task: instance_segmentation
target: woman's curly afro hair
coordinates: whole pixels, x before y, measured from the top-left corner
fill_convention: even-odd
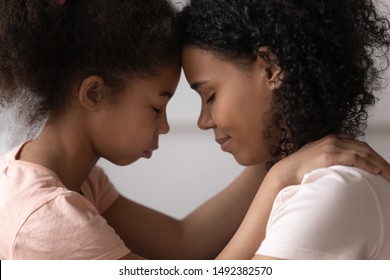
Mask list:
[[[374,104],[375,100],[373,93],[380,85],[380,72],[385,69],[379,69],[375,63],[377,56],[385,59],[387,69],[388,63],[387,55],[390,43],[388,19],[380,15],[371,0],[194,0],[180,13],[181,39],[183,45],[192,45],[213,52],[219,56],[232,61],[249,63],[255,61],[259,55],[259,47],[266,46],[276,58],[276,63],[283,69],[282,86],[275,94],[271,111],[272,121],[265,136],[269,141],[269,148],[273,157],[268,166],[298,150],[308,142],[319,139],[328,134],[362,136],[367,118],[366,106]]]
[[[0,0],[0,105],[5,106],[26,91],[39,99],[39,108],[31,108],[33,117],[37,117],[62,109],[69,99],[71,88],[75,83],[90,75],[97,75],[102,77],[108,85],[120,89],[130,76],[154,76],[156,68],[180,62],[180,45],[178,41],[177,12],[167,0],[65,0]]]

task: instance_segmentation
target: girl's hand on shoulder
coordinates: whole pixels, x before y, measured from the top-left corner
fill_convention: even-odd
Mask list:
[[[375,151],[365,142],[345,137],[338,137],[333,135],[329,135],[319,140],[307,144],[295,153],[275,164],[269,172],[283,174],[283,183],[290,185],[300,183],[306,173],[318,168],[336,165],[354,166],[362,169],[374,174],[380,174],[385,178],[390,181],[390,166],[388,162]]]

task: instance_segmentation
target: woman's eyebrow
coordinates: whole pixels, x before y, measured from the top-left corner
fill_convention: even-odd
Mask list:
[[[207,81],[201,81],[192,83],[190,86],[193,90],[196,90],[201,86],[209,82],[210,81],[205,80]]]

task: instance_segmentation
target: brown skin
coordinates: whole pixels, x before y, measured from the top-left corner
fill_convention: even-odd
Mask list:
[[[280,68],[275,67],[271,68],[269,63],[259,59],[245,70],[234,64],[216,57],[212,52],[189,46],[183,49],[183,66],[186,78],[192,88],[198,92],[202,101],[202,108],[198,123],[199,127],[203,129],[213,129],[216,139],[224,139],[220,143],[223,150],[231,153],[240,164],[245,165],[264,163],[270,158],[266,144],[263,139],[263,133],[267,126],[262,120],[269,111],[274,90],[280,86],[279,76],[281,72]],[[245,219],[245,223],[236,234],[234,238],[217,258],[224,259],[234,258],[239,259],[254,256],[254,250],[265,236],[265,228],[275,197],[281,189],[292,181],[288,178],[284,181],[276,180],[277,176],[271,176],[279,168],[275,167],[265,178]]]
[[[265,115],[269,112],[273,92],[277,85],[274,81],[281,69],[275,69],[274,77],[268,77],[268,64],[261,60],[244,70],[234,64],[217,58],[209,52],[197,48],[187,47],[183,53],[183,67],[187,79],[192,88],[198,92],[202,101],[201,113],[198,122],[200,129],[213,129],[216,138],[224,141],[221,147],[227,152],[231,153],[239,164],[246,166],[263,163],[270,158],[263,134],[267,125],[263,120]]]
[[[271,101],[274,93],[281,85],[282,70],[272,60],[266,61],[260,57],[253,63],[244,67],[236,62],[223,59],[211,51],[204,50],[194,46],[186,46],[183,51],[182,59],[184,72],[187,80],[193,89],[201,96],[202,106],[198,124],[201,129],[213,129],[216,139],[221,139],[220,143],[223,150],[232,154],[238,163],[245,165],[259,164],[267,162],[270,158],[267,144],[262,140],[267,128],[266,121],[271,108]],[[358,162],[374,173],[379,173],[380,169],[384,170],[383,175],[388,178],[389,164],[379,156],[377,163],[382,167],[378,169],[371,162],[360,159],[356,162],[349,161],[368,155],[367,145],[357,141],[347,140],[342,144],[334,142],[333,150],[335,158],[330,157],[325,151],[324,158],[316,156],[325,147],[332,144],[333,137],[326,138],[308,145],[293,155],[277,163],[268,173],[262,182],[261,186],[239,229],[229,243],[219,255],[218,259],[251,259],[264,238],[266,225],[271,211],[273,202],[280,190],[289,185],[299,184],[305,173],[317,167],[326,166],[331,162],[340,160],[339,164],[354,165]],[[345,144],[356,145],[357,154],[342,153],[342,148]],[[268,48],[261,48],[258,52],[269,52]],[[266,256],[255,256],[261,259],[273,259]]]
[[[158,136],[167,133],[169,129],[165,109],[170,97],[176,89],[179,77],[179,66],[166,68],[158,78],[145,80],[139,79],[126,87],[120,97],[120,101],[110,100],[111,90],[99,76],[90,76],[83,81],[77,91],[73,94],[74,98],[71,103],[62,114],[49,118],[40,135],[34,140],[26,144],[20,155],[21,159],[43,165],[54,171],[62,180],[65,186],[74,191],[79,192],[80,186],[100,157],[104,157],[118,165],[127,165],[141,158],[146,151],[151,151],[158,148]],[[156,108],[162,112],[156,112]]]
[[[166,115],[166,106],[177,85],[180,69],[177,65],[161,69],[160,74],[156,78],[129,80],[129,84],[117,99],[111,100],[112,89],[105,84],[102,78],[95,76],[88,77],[75,87],[70,105],[60,114],[50,116],[41,134],[35,139],[26,144],[19,155],[19,159],[39,164],[54,171],[68,189],[79,193],[81,185],[101,156],[115,163],[121,165],[129,164],[148,154],[158,147],[158,136],[168,132],[169,128]],[[120,196],[103,215],[132,251],[125,259],[153,258],[158,259],[184,259],[213,258],[217,256],[235,233],[246,213],[266,174],[263,162],[247,161],[247,154],[238,154],[249,167],[221,193],[205,203],[184,219],[179,221]],[[298,177],[310,168],[329,165],[334,162],[352,164],[371,170],[373,166],[390,173],[377,154],[368,147],[357,148],[355,142],[347,143],[343,140],[334,138],[333,144],[320,145],[320,147],[329,147],[313,157],[313,150],[297,155],[297,161],[302,165],[287,162],[286,166],[280,166],[293,178]],[[265,181],[273,183],[269,186],[262,184],[259,204],[264,206],[263,219],[265,224],[273,199],[280,186],[274,186],[279,173],[275,172],[266,177],[276,177]],[[241,257],[242,253],[249,256],[255,247],[252,243],[247,249],[242,249],[237,256],[235,251],[227,252],[230,258]],[[362,149],[369,158],[358,156]]]
[[[141,256],[153,259],[208,259],[215,258],[233,235],[243,218],[265,174],[261,170],[259,166],[253,166],[248,168],[222,192],[202,205],[192,213],[180,221],[130,201],[126,198],[120,197],[103,215],[126,243],[131,250]],[[135,255],[125,256],[129,258]]]
[[[179,67],[164,70],[156,79],[142,79],[132,82],[115,104],[107,97],[112,93],[100,77],[92,76],[84,80],[74,95],[71,105],[60,115],[49,118],[41,134],[34,140],[27,143],[20,152],[20,159],[42,165],[54,171],[68,189],[79,192],[82,184],[100,157],[104,157],[117,164],[128,164],[142,157],[145,151],[150,151],[158,147],[158,135],[167,133],[169,129],[165,110],[171,94],[174,92],[179,78]],[[182,221],[177,220],[131,201],[123,197],[118,198],[104,214],[109,224],[118,232],[129,248],[141,255],[150,258],[211,258],[216,256],[236,230],[257,190],[264,175],[259,167],[255,166],[248,169],[222,193]],[[130,254],[124,258],[139,258],[134,254]],[[242,191],[246,195],[239,195]],[[156,231],[160,232],[157,236]]]

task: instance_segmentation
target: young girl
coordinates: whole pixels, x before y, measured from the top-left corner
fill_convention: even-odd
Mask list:
[[[329,134],[360,136],[367,118],[366,107],[375,103],[373,92],[379,81],[380,68],[374,62],[375,57],[384,58],[388,65],[387,55],[390,45],[389,21],[378,14],[372,0],[313,0],[309,1],[285,0],[194,0],[181,13],[182,41],[184,45],[183,66],[187,80],[202,98],[202,107],[198,125],[204,129],[213,129],[222,149],[232,154],[239,163],[247,165],[268,161],[268,167],[274,165],[264,180],[263,184],[286,185],[284,178],[274,179],[272,174],[291,159],[291,155],[307,143]],[[265,210],[267,201],[273,201],[273,195],[260,204],[262,186],[239,230],[219,257],[224,258],[251,258],[256,252],[257,258],[312,259],[390,259],[390,184],[381,176],[370,174],[360,169],[337,165],[312,171],[278,193],[271,213]],[[268,225],[265,229],[265,221],[269,218]]]
[[[98,0],[11,0],[0,0],[0,42],[0,67],[1,105],[7,106],[27,93],[37,100],[37,106],[31,105],[31,121],[47,118],[44,128],[37,138],[19,145],[0,159],[0,259],[72,259],[167,258],[213,258],[220,252],[235,232],[243,218],[266,173],[262,165],[250,166],[223,192],[203,205],[183,220],[179,221],[128,200],[117,193],[102,170],[94,165],[101,156],[119,165],[129,164],[142,157],[150,158],[158,145],[159,135],[167,133],[169,129],[166,117],[166,106],[174,92],[179,78],[181,48],[179,44],[175,12],[165,0],[120,0],[116,1]],[[375,172],[382,171],[389,175],[389,166],[365,144],[332,138],[318,145],[322,151],[315,147],[295,157],[299,164],[286,164],[280,173],[283,177],[295,177],[317,167],[337,163],[353,164]],[[270,186],[261,191],[265,200],[277,189]]]

